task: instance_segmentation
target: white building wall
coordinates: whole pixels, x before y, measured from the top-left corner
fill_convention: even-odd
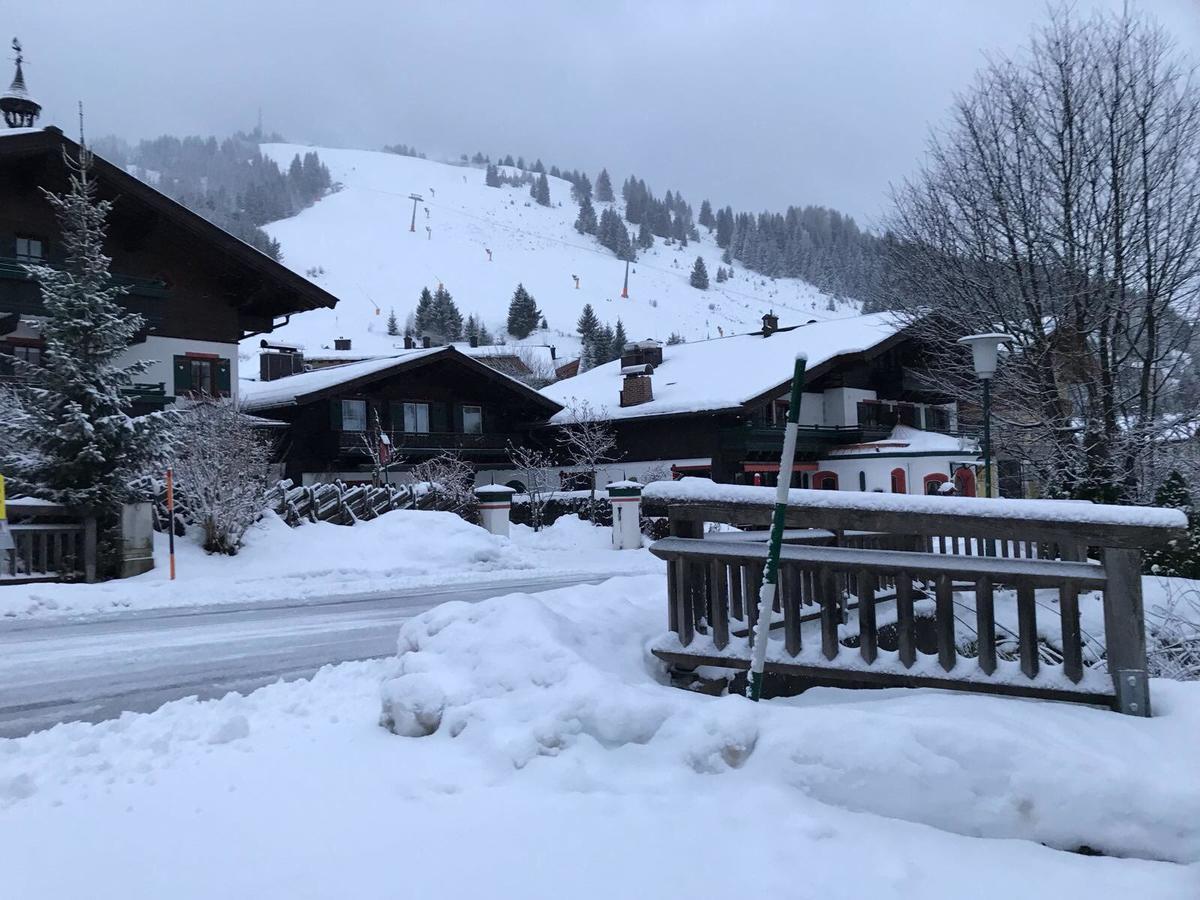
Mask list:
[[[852,388],[834,388],[825,391],[823,396],[824,416],[824,424],[828,426],[853,426],[858,423],[857,414],[857,405],[860,401],[877,399],[876,391]]]
[[[921,495],[925,493],[925,476],[932,474],[946,475],[949,479],[958,465],[971,462],[973,455],[968,452],[959,452],[951,454],[928,456],[888,456],[875,459],[870,457],[842,458],[834,457],[819,461],[821,471],[831,471],[837,474],[839,490],[859,491],[859,473],[865,473],[867,491],[891,492],[891,472],[898,467],[905,472],[906,489],[908,494]]]
[[[230,361],[230,373],[231,393],[236,399],[239,373],[238,344],[232,343],[212,342],[150,335],[145,342],[132,345],[120,360],[120,365],[127,365],[135,361],[152,360],[150,367],[143,373],[135,377],[136,382],[156,384],[164,383],[167,397],[174,397],[174,356],[183,355],[189,352],[196,353],[214,354]]]
[[[824,407],[825,401],[824,395],[819,393],[803,393],[801,397],[801,404],[799,422],[800,426],[818,426],[826,424]]]

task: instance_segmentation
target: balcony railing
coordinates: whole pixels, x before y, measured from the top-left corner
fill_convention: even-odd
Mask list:
[[[809,425],[799,427],[797,445],[798,452],[819,452],[833,447],[886,438],[890,431],[890,427],[865,428],[860,426],[823,426]],[[743,425],[721,429],[719,436],[721,449],[739,452],[769,452],[778,453],[782,446],[784,431],[783,426],[765,426]]]
[[[168,287],[161,280],[113,273],[110,277],[113,283],[127,288],[129,294],[162,299],[169,297],[170,293]],[[12,257],[0,257],[0,279],[26,281],[37,281],[26,270],[27,265],[53,264],[48,262],[33,260],[25,260]]]
[[[514,433],[496,432],[479,434],[444,432],[428,432],[412,433],[401,432],[389,434],[393,450],[401,455],[408,451],[424,451],[457,450],[466,452],[475,451],[502,451],[518,437]],[[338,446],[340,452],[346,455],[368,455],[364,441],[365,432],[339,432]]]

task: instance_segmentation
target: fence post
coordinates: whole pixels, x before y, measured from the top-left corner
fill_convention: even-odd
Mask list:
[[[84,575],[86,583],[94,583],[97,579],[97,519],[93,516],[88,516],[84,519],[83,540],[83,553]]]
[[[1107,583],[1104,592],[1104,610],[1107,664],[1115,687],[1117,711],[1130,715],[1147,716],[1151,714],[1148,686],[1143,603],[1141,581],[1141,550],[1104,548],[1104,561]]]
[[[512,496],[515,492],[513,488],[503,485],[490,484],[475,488],[482,526],[491,534],[505,537],[509,536]]]
[[[608,496],[612,509],[612,545],[614,550],[641,549],[642,539],[640,524],[640,510],[642,485],[635,481],[620,481],[611,483],[607,487]]]

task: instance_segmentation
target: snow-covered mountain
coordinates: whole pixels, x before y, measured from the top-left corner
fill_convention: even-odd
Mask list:
[[[387,353],[402,341],[385,333],[388,313],[393,308],[401,322],[414,309],[421,288],[445,283],[463,315],[479,314],[494,333],[502,335],[509,302],[519,281],[532,293],[549,324],[549,333],[537,332],[523,343],[554,343],[565,358],[577,351],[576,321],[585,303],[591,303],[602,322],[622,320],[630,339],[665,338],[675,331],[690,341],[757,328],[762,314],[773,307],[784,324],[857,314],[858,303],[836,301],[806,282],[793,279],[772,280],[738,268],[729,283],[714,282],[721,252],[705,228],[685,249],[658,241],[631,265],[629,299],[620,298],[625,264],[588,235],[578,235],[573,226],[578,210],[566,181],[550,177],[552,206],[542,208],[531,199],[527,188],[485,186],[485,170],[380,152],[315,148],[341,188],[292,218],[269,224],[265,230],[282,244],[283,262],[340,298],[337,308],[299,314],[271,338],[301,344],[311,353],[331,346],[335,337],[351,338],[354,352]],[[314,148],[290,144],[264,144],[263,152],[284,166],[298,153]],[[712,284],[706,292],[689,286],[689,277],[696,255],[704,256]],[[421,195],[412,232],[413,192]],[[243,347],[247,355],[258,347],[257,337]]]

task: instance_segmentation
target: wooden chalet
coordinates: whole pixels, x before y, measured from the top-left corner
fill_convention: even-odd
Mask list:
[[[622,358],[544,388],[544,393],[565,407],[550,423],[562,426],[583,403],[615,428],[621,459],[601,476],[661,479],[693,474],[728,483],[776,484],[794,360],[802,352],[808,360],[793,486],[900,493],[934,493],[952,484],[959,493],[974,495],[979,454],[973,440],[958,434],[957,407],[949,398],[929,389],[918,375],[927,366],[920,343],[886,313],[781,327],[774,314],[767,314],[759,331],[704,341],[663,346],[654,340],[628,343]]]
[[[563,407],[518,380],[451,346],[402,351],[392,356],[317,369],[256,382],[243,381],[241,388],[243,408],[254,415],[286,423],[287,428],[277,447],[283,475],[300,485],[337,479],[350,482],[372,481],[378,468],[378,446],[383,443],[387,474],[402,474],[419,462],[446,451],[455,451],[479,470],[504,467],[508,445],[529,442],[532,429],[560,411]],[[286,360],[271,364],[272,372],[288,372]]]
[[[145,317],[146,329],[121,362],[149,361],[135,388],[135,413],[168,405],[177,398],[200,394],[231,395],[238,385],[238,342],[245,336],[269,332],[297,312],[336,305],[337,298],[104,159],[93,156],[92,174],[99,199],[112,201],[106,245],[114,281],[128,289],[119,301],[127,310]],[[43,316],[38,285],[25,269],[28,264],[54,265],[64,258],[57,221],[42,191],[63,192],[69,187],[64,154],[77,159],[81,148],[55,127],[0,129],[0,308],[0,379],[16,379],[12,356],[37,364],[44,349],[39,327]]]

